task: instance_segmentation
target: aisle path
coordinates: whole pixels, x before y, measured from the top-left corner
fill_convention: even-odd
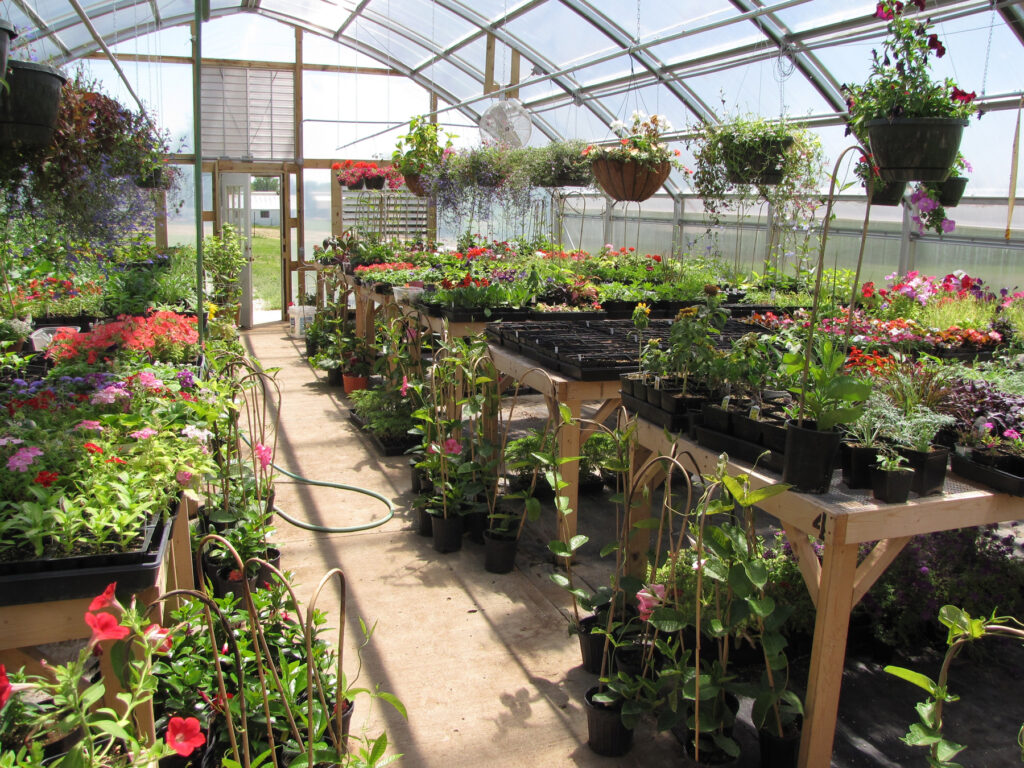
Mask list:
[[[520,563],[527,568],[501,577],[484,572],[482,547],[467,542],[461,552],[442,556],[412,530],[407,458],[383,458],[349,425],[344,397],[303,361],[300,342],[288,338],[285,323],[273,323],[245,333],[242,340],[266,367],[281,367],[278,379],[283,395],[277,462],[298,475],[368,487],[396,500],[396,517],[381,527],[357,534],[313,534],[280,522],[275,540],[281,543],[283,567],[295,571],[299,596],[306,600],[327,568],[342,567],[348,582],[345,672],[355,674],[354,648],[360,616],[377,630],[364,655],[365,665],[358,684],[392,691],[404,702],[410,715],[407,723],[384,705],[370,715],[369,734],[386,727],[395,750],[406,755],[398,764],[410,768],[518,768],[522,766],[685,766],[683,750],[671,735],[640,728],[631,754],[619,759],[598,758],[586,745],[586,719],[581,695],[595,680],[581,669],[578,642],[567,635],[560,590],[546,588],[542,563]],[[383,515],[384,506],[367,496],[302,485],[281,478],[277,483],[277,504],[294,517],[326,525],[354,525]],[[368,721],[363,699],[354,714],[353,734]],[[335,627],[338,613],[336,595],[322,603]]]

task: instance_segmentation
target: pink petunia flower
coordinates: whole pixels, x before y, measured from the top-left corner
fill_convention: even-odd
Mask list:
[[[12,471],[27,472],[30,465],[34,462],[36,457],[42,455],[42,449],[36,446],[27,446],[20,449],[8,459],[7,464],[8,469]]]
[[[660,606],[665,594],[665,585],[661,584],[653,584],[637,592],[636,596],[638,603],[639,616],[642,620],[647,621],[655,609]]]
[[[271,448],[260,443],[256,443],[254,448],[256,456],[260,462],[262,470],[266,470],[271,465],[273,458],[273,452]]]
[[[83,420],[76,425],[76,429],[94,430],[92,431],[102,432],[104,428],[99,421],[93,420]]]
[[[460,442],[456,438],[452,437],[447,439],[444,444],[444,453],[451,455],[459,455],[462,451],[462,447]]]
[[[147,427],[130,433],[130,436],[136,439],[141,440],[148,439],[158,434],[158,430]]]

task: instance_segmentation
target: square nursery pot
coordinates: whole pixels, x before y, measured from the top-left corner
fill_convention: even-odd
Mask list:
[[[786,441],[783,474],[783,481],[792,485],[794,490],[802,492],[822,494],[827,493],[831,485],[833,470],[841,439],[841,433],[834,430],[818,431],[813,420],[805,420],[802,427],[793,421],[787,423]]]
[[[911,486],[911,490],[921,496],[937,494],[942,492],[949,458],[949,449],[944,447],[936,447],[926,452],[907,449],[901,449],[899,453],[907,459],[907,467],[915,471]]]
[[[877,451],[874,447],[857,444],[851,444],[843,443],[841,447],[841,460],[843,482],[851,489],[865,489],[873,487],[872,472],[876,467]]]
[[[706,403],[701,407],[702,421],[702,427],[726,434],[729,434],[730,415],[728,411],[715,404]]]
[[[871,479],[874,499],[886,503],[895,504],[904,503],[908,500],[912,482],[915,473],[909,469],[885,470],[875,467],[871,473]]]
[[[762,439],[762,422],[747,415],[737,412],[732,412],[731,417],[731,423],[732,433],[739,439],[756,444],[760,444]]]
[[[761,444],[765,447],[772,451],[780,454],[784,454],[786,446],[786,423],[773,420],[767,419],[761,422]]]

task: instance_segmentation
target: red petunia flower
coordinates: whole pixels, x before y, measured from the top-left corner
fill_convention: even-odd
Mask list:
[[[192,754],[195,749],[206,743],[206,737],[202,732],[197,718],[193,717],[185,718],[173,716],[168,723],[166,742],[179,756],[186,757]]]
[[[105,640],[121,640],[128,636],[129,628],[120,625],[116,617],[108,613],[90,613],[85,613],[85,622],[91,628],[93,633],[90,643],[95,644]]]
[[[173,643],[170,637],[170,631],[155,623],[148,626],[143,633],[146,639],[152,643],[154,647],[154,652],[161,653],[167,653],[172,649]]]
[[[102,454],[104,453],[103,449],[99,446],[90,442],[84,443],[84,447],[88,452],[96,454]]]
[[[954,86],[951,97],[954,101],[958,101],[964,103],[971,103],[976,97],[976,92],[973,91],[969,93],[960,89],[960,88]]]
[[[112,582],[106,588],[103,593],[94,598],[87,609],[91,612],[99,611],[112,605],[115,600],[116,582]]]
[[[5,665],[0,664],[0,711],[5,706],[12,693],[12,686],[6,673]]]

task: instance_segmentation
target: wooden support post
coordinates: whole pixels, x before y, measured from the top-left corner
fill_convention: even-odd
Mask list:
[[[576,535],[579,493],[579,460],[575,459],[559,465],[559,471],[566,486],[558,492],[567,499],[570,513],[561,520],[560,526],[566,543]],[[580,450],[580,429],[578,420],[581,414],[582,401],[565,399],[561,401],[568,409],[572,418],[572,423],[561,425],[558,431],[558,458],[578,457]],[[558,421],[559,415],[556,398],[556,405],[551,414]]]
[[[493,33],[488,32],[486,40],[485,62],[484,73],[484,94],[492,93],[498,89],[494,76],[496,44],[496,39]]]
[[[518,50],[512,49],[510,65],[510,86],[506,94],[510,98],[518,99],[519,95],[519,88],[517,87],[520,81],[520,54]]]
[[[154,216],[155,233],[154,234],[154,243],[155,247],[158,252],[166,251],[168,247],[167,218],[166,189],[157,189],[152,191],[153,200],[155,205]]]
[[[827,725],[836,723],[845,657],[850,613],[853,605],[853,589],[857,566],[858,544],[846,542],[847,517],[843,515],[829,515],[826,522],[825,547],[819,591],[802,738],[798,765],[802,768],[819,768],[830,765],[835,731],[832,727],[817,727],[818,722]]]
[[[644,579],[646,568],[646,553],[650,546],[650,531],[645,529],[633,529],[636,523],[650,517],[651,509],[651,493],[660,481],[657,477],[653,477],[651,473],[647,473],[644,483],[648,492],[643,494],[638,488],[635,495],[636,504],[626,510],[627,519],[630,533],[627,539],[625,569],[626,574],[640,579]],[[633,487],[638,479],[635,474],[653,455],[652,450],[636,444],[632,450],[629,467],[629,487]]]

